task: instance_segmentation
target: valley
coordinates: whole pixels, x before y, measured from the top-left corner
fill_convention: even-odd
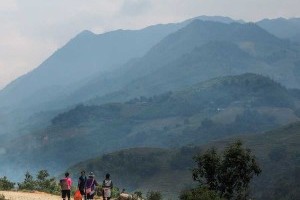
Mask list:
[[[196,186],[192,179],[191,170],[195,165],[192,157],[214,146],[220,151],[233,141],[240,140],[255,154],[262,169],[262,174],[254,179],[250,186],[250,194],[256,199],[298,199],[300,155],[299,143],[300,137],[300,44],[297,38],[300,28],[299,18],[287,19],[267,19],[256,22],[246,22],[225,17],[214,17],[200,16],[175,23],[154,25],[138,30],[118,30],[97,34],[87,30],[81,32],[50,56],[36,68],[13,81],[0,91],[0,177],[6,176],[17,182],[21,181],[26,171],[34,173],[45,168],[58,179],[67,169],[76,181],[78,172],[83,169],[95,172],[98,178],[103,177],[107,172],[111,173],[116,185],[131,192],[142,191],[144,195],[149,191],[160,191],[165,198],[177,199],[182,190]],[[58,197],[40,193],[3,192],[11,200],[26,199],[57,199]]]

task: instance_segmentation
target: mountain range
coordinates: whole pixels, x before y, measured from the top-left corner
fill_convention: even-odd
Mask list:
[[[0,101],[1,115],[5,115],[5,119],[0,121],[2,126],[0,132],[1,136],[27,134],[27,130],[31,131],[32,127],[37,128],[47,120],[44,116],[49,116],[53,117],[52,112],[57,114],[75,104],[98,95],[98,88],[88,86],[98,82],[105,83],[106,93],[116,86],[111,84],[110,80],[119,74],[119,70],[121,66],[133,59],[143,56],[151,48],[166,36],[171,33],[176,31],[190,23],[195,19],[209,19],[213,21],[221,21],[225,23],[234,22],[230,18],[220,17],[207,17],[203,16],[173,24],[163,24],[151,26],[140,30],[119,30],[97,35],[89,31],[84,31],[71,40],[47,59],[37,68],[12,82],[6,87],[0,91]],[[78,90],[82,92],[77,96]]]
[[[25,75],[20,77],[1,90],[0,95],[0,102],[1,108],[13,107],[15,109],[19,107],[24,108],[37,106],[34,104],[40,104],[57,98],[65,93],[70,94],[75,89],[83,85],[91,79],[103,76],[103,72],[111,72],[119,66],[124,64],[133,59],[144,56],[150,49],[168,35],[182,28],[194,20],[199,19],[217,21],[221,21],[227,23],[235,21],[226,17],[211,17],[201,16],[178,23],[170,24],[161,24],[155,25],[139,30],[118,30],[105,33],[98,35],[86,30],[80,33],[61,48],[55,52],[38,67]]]
[[[95,170],[108,158],[112,159],[97,172],[103,174],[107,166],[120,178],[118,184],[127,186],[130,190],[152,188],[151,184],[156,177],[166,181],[162,183],[163,188],[171,188],[174,182],[183,181],[175,187],[177,192],[190,183],[188,167],[192,166],[191,158],[195,152],[209,144],[218,145],[238,136],[245,140],[247,145],[255,149],[265,168],[270,174],[263,175],[263,180],[255,182],[253,187],[258,191],[256,197],[262,199],[268,195],[276,196],[274,188],[283,183],[286,191],[298,195],[291,185],[292,177],[288,170],[298,171],[297,143],[292,143],[298,136],[297,122],[300,116],[300,44],[297,40],[299,33],[299,18],[266,20],[255,23],[248,23],[224,17],[210,17],[202,16],[178,23],[156,25],[139,30],[118,30],[101,34],[95,34],[89,31],[83,31],[58,50],[34,70],[14,81],[0,91],[0,133],[1,137],[0,158],[0,174],[9,175],[19,178],[27,170],[39,170],[46,167],[52,173],[59,174],[67,168],[74,165],[73,172],[81,168]],[[137,174],[129,170],[135,162],[141,163],[141,168],[136,169]],[[257,189],[258,185],[271,185],[265,192]],[[269,165],[275,165],[278,170],[278,179],[270,177],[277,173]],[[297,123],[290,128],[277,129],[290,123]],[[282,152],[289,156],[286,160],[280,156]],[[279,165],[289,165],[293,168],[278,167]],[[175,156],[183,160],[176,164]],[[282,180],[285,175],[289,178],[286,183]],[[275,134],[264,132],[275,129]],[[120,175],[128,170],[126,177]],[[189,146],[194,146],[191,151],[187,150]],[[280,130],[287,135],[279,135]],[[186,166],[180,167],[186,160]],[[157,167],[157,162],[163,169]],[[132,176],[136,179],[132,179],[126,180]],[[132,162],[126,163],[124,159]]]
[[[45,120],[50,120],[50,118],[39,117],[35,120],[27,120],[37,114],[51,112],[43,116],[55,117],[54,115],[69,109],[78,103],[99,104],[112,101],[123,102],[138,96],[151,96],[172,90],[178,90],[204,80],[225,75],[235,75],[250,72],[266,75],[288,87],[299,88],[299,75],[300,71],[299,60],[299,45],[276,37],[253,23],[246,23],[222,17],[207,17],[203,16],[175,24],[157,25],[136,31],[120,30],[97,35],[87,31],[82,32],[63,47],[57,51],[33,71],[19,78],[0,91],[0,107],[8,122],[3,125],[2,134],[10,132],[21,134],[35,127],[40,128],[40,124],[45,124]]]
[[[49,168],[54,171],[60,171],[79,161],[105,153],[132,147],[175,147],[191,144],[204,144],[218,139],[230,137],[235,135],[260,133],[299,120],[299,105],[299,90],[289,90],[278,83],[261,75],[251,74],[242,75],[217,78],[197,84],[180,91],[166,93],[150,97],[142,97],[133,99],[124,103],[108,103],[100,105],[79,105],[75,108],[58,115],[51,120],[51,124],[43,129],[18,137],[3,146],[5,154],[0,157],[1,162],[7,160],[7,165],[22,166],[32,169]],[[11,169],[3,167],[5,171],[9,173]]]

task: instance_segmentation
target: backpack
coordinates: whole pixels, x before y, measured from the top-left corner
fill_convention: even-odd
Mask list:
[[[74,195],[74,200],[82,200],[82,196],[79,190],[77,190]]]
[[[61,190],[69,190],[68,183],[68,182],[66,178],[62,179],[60,181]]]

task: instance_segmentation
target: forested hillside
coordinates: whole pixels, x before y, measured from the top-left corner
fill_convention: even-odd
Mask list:
[[[246,147],[251,149],[256,156],[263,172],[257,177],[251,185],[251,195],[256,199],[298,199],[300,194],[298,189],[300,185],[299,176],[300,148],[300,123],[298,122],[262,134],[247,136],[236,136],[229,139],[210,143],[206,145],[200,145],[196,142],[194,145],[171,149],[160,149],[140,148],[124,150],[100,156],[96,158],[79,163],[70,169],[74,174],[83,169],[90,171],[94,171],[100,179],[108,172],[112,173],[115,184],[123,188],[128,188],[128,190],[141,190],[145,193],[149,190],[155,190],[162,191],[166,197],[177,198],[180,191],[195,184],[193,183],[191,169],[196,166],[192,158],[197,154],[203,152],[208,148],[213,146],[220,150],[229,143],[233,142],[237,138],[241,139],[245,143]]]
[[[133,99],[125,103],[110,103],[97,106],[80,105],[69,111],[58,115],[52,119],[51,124],[46,129],[22,136],[5,146],[7,153],[10,157],[9,162],[36,168],[50,167],[54,170],[62,169],[80,160],[93,157],[103,153],[131,147],[176,147],[191,144],[204,144],[211,141],[239,134],[248,134],[259,133],[292,122],[299,120],[299,98],[297,90],[289,90],[269,78],[253,74],[246,74],[237,76],[222,77],[203,82],[181,91],[167,93],[149,98],[143,97]],[[87,155],[84,150],[85,146],[89,146]]]
[[[83,31],[51,55],[35,69],[13,81],[0,91],[0,176],[12,176],[14,180],[19,180],[27,170],[34,172],[44,169],[57,175],[69,168],[75,175],[82,169],[95,172],[100,179],[106,172],[110,172],[116,185],[132,190],[160,190],[171,198],[175,198],[181,190],[194,184],[191,178],[190,170],[193,166],[192,156],[212,146],[222,149],[225,145],[239,137],[257,156],[263,172],[251,186],[254,199],[299,199],[299,173],[300,66],[299,19],[287,19],[263,20],[257,23],[246,23],[240,20],[236,21],[226,17],[210,17],[202,16],[172,24],[159,24],[139,30],[117,30],[100,34],[95,34],[89,31]]]

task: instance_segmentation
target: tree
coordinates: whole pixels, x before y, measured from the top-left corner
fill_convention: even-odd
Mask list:
[[[18,183],[19,189],[24,190],[36,190],[49,193],[56,194],[60,193],[60,187],[56,181],[55,178],[50,178],[50,175],[47,170],[40,170],[37,175],[35,180],[32,175],[28,172],[25,173],[25,178],[23,182],[22,183]]]
[[[256,161],[255,156],[251,154],[251,150],[249,149],[243,148],[241,141],[237,141],[225,149],[221,166],[220,167],[218,180],[220,185],[221,195],[228,199],[237,199],[241,200],[246,198],[248,196],[248,192],[249,184],[254,175],[258,175],[262,172]]]
[[[12,182],[8,180],[6,176],[2,177],[4,178],[0,178],[0,190],[10,190],[14,188],[15,183]]]
[[[194,158],[197,164],[197,168],[193,169],[193,178],[194,180],[199,182],[202,186],[208,187],[209,190],[217,190],[218,188],[218,171],[220,167],[220,157],[217,153],[217,151],[213,148],[211,149],[206,151],[203,155],[199,155]]]
[[[217,192],[221,198],[230,199],[235,199],[242,200],[247,198],[248,192],[249,184],[254,175],[258,175],[262,172],[256,161],[255,156],[251,153],[250,149],[244,148],[241,141],[236,141],[225,149],[221,157],[214,148],[207,151],[203,154],[197,155],[194,159],[197,164],[197,168],[193,169],[193,174],[194,180],[199,182],[199,188],[208,188],[209,190]]]
[[[40,170],[37,175],[37,180],[40,181],[44,181],[48,178],[46,177],[49,177],[49,174],[47,170]]]
[[[49,178],[50,175],[47,170],[40,170],[37,175],[36,178],[37,178],[36,183],[36,190],[42,191],[44,192],[55,193],[59,193],[60,188],[57,183],[56,184],[55,178]]]
[[[27,171],[25,174],[25,177],[23,182],[22,183],[18,183],[19,189],[32,190],[36,189],[35,188],[36,183],[35,182],[32,175]]]

